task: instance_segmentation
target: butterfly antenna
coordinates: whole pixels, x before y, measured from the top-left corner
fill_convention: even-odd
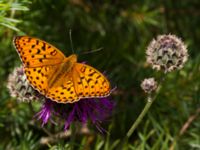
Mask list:
[[[94,50],[87,51],[80,54],[87,54],[97,52],[102,50],[104,48],[102,47]]]
[[[73,54],[74,52],[73,44],[72,37],[72,30],[71,29],[69,30],[70,42],[71,47]]]

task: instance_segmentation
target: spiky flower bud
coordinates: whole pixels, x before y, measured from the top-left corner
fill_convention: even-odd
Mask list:
[[[158,39],[153,39],[153,40],[149,45],[146,52],[147,56],[147,63],[151,64],[153,68],[154,69],[159,70],[163,70],[165,73],[170,72],[177,69],[181,69],[188,58],[188,52],[186,47],[182,41],[174,35],[161,35],[156,38]]]
[[[151,92],[156,90],[157,88],[157,83],[154,78],[146,78],[148,79],[144,79],[141,84],[141,88],[147,93],[151,93]]]
[[[42,100],[45,98],[41,94],[31,87],[31,86],[28,82],[26,78],[26,75],[24,73],[23,68],[22,66],[14,69],[12,73],[9,75],[8,79],[7,88],[9,89],[10,95],[20,101],[28,102],[34,100]]]

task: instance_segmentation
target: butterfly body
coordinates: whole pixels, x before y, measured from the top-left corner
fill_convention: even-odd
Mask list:
[[[22,61],[24,68],[25,73],[30,84],[37,90],[42,94],[54,101],[61,103],[72,103],[81,99],[82,98],[87,98],[104,97],[110,95],[110,84],[106,77],[94,68],[88,65],[77,62],[77,55],[73,54],[66,58],[63,53],[56,48],[50,44],[44,41],[34,38],[27,36],[19,36],[14,38],[14,44]]]
[[[57,69],[55,69],[55,73],[49,78],[48,84],[49,88],[53,87],[54,86],[59,86],[62,82],[59,84],[58,82],[60,77],[62,77],[62,75],[66,75],[66,79],[68,74],[69,75],[73,68],[73,67],[77,61],[77,56],[74,54],[73,54],[71,55],[70,56],[65,58],[61,64],[59,65]]]

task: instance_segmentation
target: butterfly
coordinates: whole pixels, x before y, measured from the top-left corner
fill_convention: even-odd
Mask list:
[[[94,68],[86,64],[80,63],[77,62],[77,55],[73,54],[67,57],[58,49],[52,45],[46,42],[39,39],[27,36],[15,36],[13,42],[15,47],[20,57],[23,64],[24,71],[28,80],[32,87],[48,98],[59,103],[73,103],[83,98],[92,98],[105,97],[110,94],[110,84],[108,80],[104,75]]]

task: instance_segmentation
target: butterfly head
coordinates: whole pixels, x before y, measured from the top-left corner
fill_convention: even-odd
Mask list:
[[[69,59],[72,64],[77,62],[77,55],[75,54],[73,54],[69,56],[68,59],[68,61]]]

